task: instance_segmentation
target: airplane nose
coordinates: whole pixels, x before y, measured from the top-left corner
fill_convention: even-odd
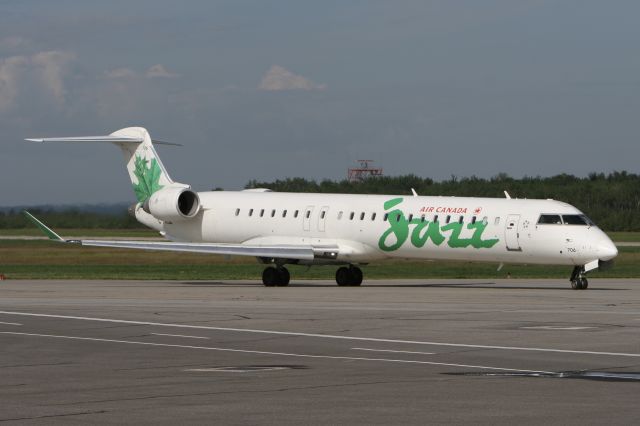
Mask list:
[[[610,239],[606,239],[602,240],[598,243],[597,248],[597,253],[600,260],[608,261],[614,258],[618,255],[618,250],[614,243]]]

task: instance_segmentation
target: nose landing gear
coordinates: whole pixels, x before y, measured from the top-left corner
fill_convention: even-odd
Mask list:
[[[588,281],[585,275],[584,267],[580,266],[575,266],[570,278],[571,288],[575,290],[583,290],[588,288]]]

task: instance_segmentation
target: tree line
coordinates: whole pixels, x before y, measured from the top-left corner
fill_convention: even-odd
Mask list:
[[[564,201],[575,206],[584,212],[602,228],[608,231],[640,231],[640,176],[623,171],[608,174],[594,173],[581,177],[565,174],[548,177],[525,177],[518,179],[502,174],[489,178],[467,177],[459,178],[455,176],[441,181],[413,175],[373,177],[359,182],[328,180],[315,181],[303,178],[289,178],[270,182],[250,181],[244,188],[267,188],[281,192],[302,192],[411,195],[411,187],[420,195],[462,196],[477,197],[504,197],[505,190],[514,198],[544,199],[549,198]],[[125,229],[144,228],[122,208],[121,212],[86,211],[78,208],[57,209],[51,208],[38,208],[31,212],[53,228],[86,228]],[[0,211],[0,229],[25,228],[33,226],[21,213],[19,209]]]
[[[146,228],[133,217],[128,214],[126,208],[123,208],[119,211],[95,212],[71,207],[60,209],[52,207],[37,207],[28,211],[53,229],[85,228],[90,229],[143,229]],[[34,226],[22,213],[22,209],[18,208],[0,211],[0,235],[3,229],[16,229],[33,228]]]
[[[548,177],[525,177],[517,179],[502,173],[491,178],[463,177],[452,176],[448,179],[440,181],[414,175],[373,177],[357,182],[327,180],[317,181],[300,178],[290,178],[268,182],[250,181],[245,188],[266,188],[282,192],[304,192],[411,195],[411,187],[420,195],[483,197],[504,197],[504,190],[513,198],[545,199],[549,198],[569,203],[583,211],[603,229],[609,231],[640,231],[640,176],[622,171],[607,174],[601,173],[592,173],[585,177],[580,177],[564,174]]]

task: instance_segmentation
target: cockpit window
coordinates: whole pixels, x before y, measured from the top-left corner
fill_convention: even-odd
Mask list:
[[[560,215],[554,214],[542,214],[538,220],[538,224],[562,224],[561,220]]]
[[[586,216],[582,215],[563,215],[562,217],[565,224],[570,225],[592,225],[592,223]]]

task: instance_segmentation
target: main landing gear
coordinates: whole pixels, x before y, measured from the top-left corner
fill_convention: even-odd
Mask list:
[[[570,278],[571,288],[575,290],[583,290],[588,288],[588,281],[585,275],[584,268],[580,266],[575,266]]]
[[[265,286],[270,287],[278,286],[279,287],[284,287],[289,285],[290,279],[289,271],[283,266],[270,267],[265,268],[262,275],[262,281]],[[340,267],[336,273],[336,281],[339,286],[361,286],[363,279],[363,274],[361,269],[355,266],[351,265],[347,267]]]
[[[339,286],[360,286],[363,280],[363,274],[360,268],[352,265],[348,267],[341,267],[337,270],[336,275],[336,281]]]
[[[290,277],[289,271],[283,266],[277,267],[268,267],[264,269],[262,276],[262,280],[264,285],[268,287],[278,286],[280,287],[284,287],[289,285]]]

